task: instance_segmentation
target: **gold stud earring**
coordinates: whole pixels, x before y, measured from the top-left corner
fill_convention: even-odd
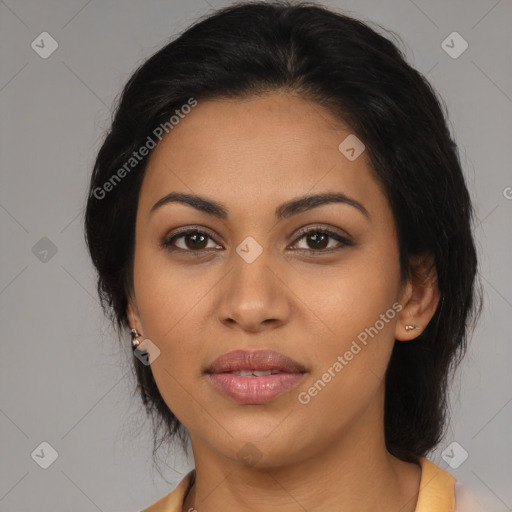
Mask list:
[[[412,325],[405,325],[405,327],[404,327],[406,331],[409,331],[415,329],[421,329],[421,327],[420,326]]]

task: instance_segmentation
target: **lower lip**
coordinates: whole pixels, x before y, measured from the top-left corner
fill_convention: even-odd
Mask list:
[[[297,386],[299,382],[303,379],[305,373],[285,373],[273,374],[265,376],[242,377],[229,373],[221,373],[217,374],[209,374],[208,376],[212,382],[219,390],[239,403],[248,404],[263,404],[271,401],[280,395],[288,391]]]

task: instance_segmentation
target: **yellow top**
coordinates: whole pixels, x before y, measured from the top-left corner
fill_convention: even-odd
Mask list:
[[[426,458],[420,458],[419,462],[422,472],[421,471],[420,489],[415,512],[455,512],[455,504],[454,489],[456,480],[451,474],[443,470]],[[173,491],[148,507],[140,512],[181,512],[185,498],[193,483],[193,479],[195,476],[195,469],[188,472],[185,476]]]

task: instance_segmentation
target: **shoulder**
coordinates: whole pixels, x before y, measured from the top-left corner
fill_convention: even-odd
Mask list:
[[[419,462],[422,469],[422,474],[420,486],[420,492],[416,512],[431,512],[434,510],[460,512],[497,512],[484,499],[463,482],[459,481],[452,475],[432,462],[425,458],[420,458]]]
[[[181,512],[184,500],[193,482],[195,475],[195,470],[193,469],[186,474],[173,491],[160,499],[141,511],[139,512]]]
[[[454,512],[454,487],[456,480],[452,475],[424,457],[420,457],[418,461],[421,468],[421,476],[419,493],[415,512]]]

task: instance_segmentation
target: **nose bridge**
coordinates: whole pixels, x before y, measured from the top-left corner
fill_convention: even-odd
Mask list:
[[[264,247],[252,237],[246,237],[236,248],[232,259],[233,269],[230,279],[230,294],[238,296],[238,300],[260,302],[267,300],[273,295],[273,289],[276,285],[275,278],[269,269],[272,265],[272,256],[271,251],[268,247]]]
[[[232,269],[228,276],[223,287],[221,297],[221,303],[218,310],[220,320],[224,322],[235,322],[247,329],[256,329],[264,323],[272,320],[278,323],[284,321],[289,312],[289,305],[285,290],[281,282],[275,275],[276,271],[274,263],[275,254],[268,248],[264,247],[254,238],[250,236],[244,239],[236,248],[232,255]]]

